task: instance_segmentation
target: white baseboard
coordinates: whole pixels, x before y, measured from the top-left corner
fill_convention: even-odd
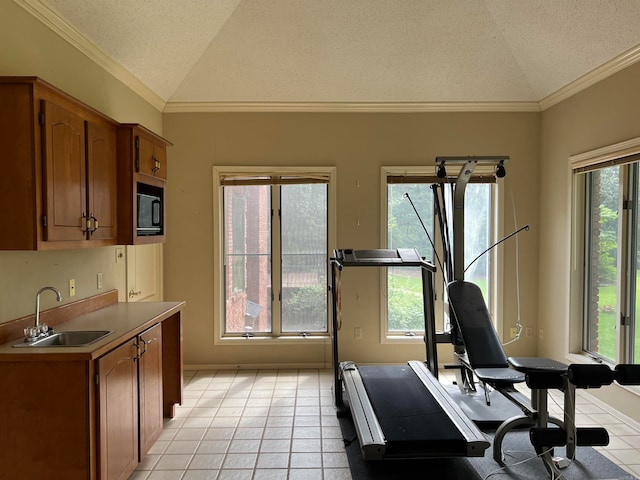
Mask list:
[[[280,363],[266,364],[263,363],[259,364],[202,364],[184,365],[184,371],[205,370],[209,371],[216,370],[289,370],[316,369],[329,369],[333,366],[329,363],[305,363],[294,365],[290,363]]]

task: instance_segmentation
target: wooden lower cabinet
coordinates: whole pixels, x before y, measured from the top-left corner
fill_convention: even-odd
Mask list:
[[[95,358],[80,357],[76,360],[57,354],[51,349],[51,354],[30,354],[24,349],[14,349],[18,358],[4,357],[0,363],[0,480],[110,480],[127,479],[161,434],[164,417],[173,417],[175,404],[182,404],[182,347],[181,318],[178,312]]]
[[[98,425],[99,438],[98,449],[98,464],[100,468],[100,480],[116,480],[127,479],[138,463],[138,381],[137,366],[138,344],[137,339],[133,339],[109,353],[98,359],[98,410],[99,414]]]
[[[37,360],[31,361],[12,361],[0,362],[0,411],[2,415],[0,421],[0,480],[57,480],[61,479],[76,480],[96,479],[95,474],[91,474],[95,460],[94,451],[95,441],[91,433],[91,428],[94,410],[92,373],[90,369],[93,362]]]
[[[138,363],[139,385],[139,409],[140,413],[139,424],[139,459],[145,456],[161,434],[163,429],[163,399],[162,366],[162,329],[160,323],[144,332],[139,336],[142,352]]]
[[[99,430],[98,461],[100,468],[100,480],[126,480],[135,469],[138,463],[161,434],[163,425],[162,359],[162,325],[158,324],[102,357],[98,361],[98,391]]]

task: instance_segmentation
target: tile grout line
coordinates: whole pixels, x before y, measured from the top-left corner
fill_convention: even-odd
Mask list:
[[[235,418],[234,427],[222,427],[231,429],[215,478],[222,478],[223,470],[238,470],[222,468],[238,431],[241,426],[242,419],[265,416],[264,421],[261,425],[261,432],[251,474],[247,479],[255,479],[262,478],[257,472],[261,470],[270,470],[270,467],[258,468],[260,455],[264,453],[278,453],[276,452],[263,452],[263,448],[270,418],[278,418],[278,415],[271,415],[275,398],[288,398],[284,396],[275,396],[279,391],[290,389],[289,385],[295,382],[295,390],[292,405],[292,418],[288,443],[288,457],[287,466],[281,468],[288,470],[282,478],[298,478],[299,472],[292,476],[292,471],[301,469],[293,467],[295,434],[298,419],[303,421],[298,427],[308,426],[302,418],[309,416],[315,416],[317,420],[310,420],[314,425],[318,423],[319,438],[316,452],[320,455],[319,468],[313,467],[320,472],[321,478],[327,474],[326,469],[338,468],[349,471],[348,467],[330,466],[326,457],[327,453],[334,453],[326,450],[336,448],[333,442],[323,442],[325,435],[333,435],[331,421],[324,419],[330,416],[329,407],[333,406],[333,402],[323,405],[323,396],[331,397],[324,390],[331,387],[332,378],[330,370],[320,369],[307,370],[293,369],[286,370],[252,371],[235,370],[231,376],[227,370],[211,371],[199,370],[190,375],[185,373],[185,390],[196,392],[184,398],[193,398],[193,404],[185,407],[180,413],[180,421],[174,424],[176,432],[168,437],[164,448],[155,461],[147,470],[141,470],[134,473],[136,479],[150,478],[163,457],[172,454],[167,452],[171,447],[172,442],[190,437],[189,434],[179,434],[186,429],[195,428],[202,428],[203,432],[196,444],[183,471],[175,471],[177,476],[171,476],[172,479],[202,478],[196,473],[189,473],[192,463],[211,429],[220,427],[214,427],[214,423],[225,399],[232,400],[244,399],[243,404],[239,412],[232,416],[219,418]],[[587,392],[580,392],[584,405],[594,405],[633,429],[635,433],[630,435],[611,435],[622,439],[626,436],[640,436],[640,424],[611,408],[603,402]],[[216,380],[224,382],[224,388],[220,388],[221,394],[220,402],[213,412],[194,412],[194,408],[213,408],[200,401],[209,398],[217,398],[206,396],[206,392],[219,390],[210,388]],[[191,418],[201,418],[191,416],[199,413],[211,415],[206,427],[185,427],[185,423]],[[256,408],[266,409],[263,416],[259,410],[247,411],[245,409],[251,408],[251,398],[261,399],[268,398],[268,405],[263,401],[258,401]],[[632,474],[637,475],[638,465],[632,464],[625,464],[618,460],[617,464]],[[234,390],[241,392],[240,384],[251,381],[247,390],[241,398],[234,395]],[[307,411],[299,409],[311,406],[317,407],[316,413],[312,415],[305,415]],[[640,451],[631,444],[629,450]],[[598,424],[604,426],[609,425],[598,421]],[[245,413],[253,413],[250,417],[245,416]],[[252,421],[248,420],[246,425],[251,425]],[[191,472],[197,472],[200,469],[192,469]],[[307,397],[314,400],[301,400]],[[235,408],[232,404],[237,402],[231,402],[231,408]],[[636,470],[630,467],[636,465]],[[245,374],[247,378],[240,378]],[[189,389],[189,385],[196,388]],[[314,394],[309,395],[312,389]],[[272,467],[277,470],[281,467]],[[269,394],[264,393],[267,389]],[[248,428],[259,428],[249,426]]]

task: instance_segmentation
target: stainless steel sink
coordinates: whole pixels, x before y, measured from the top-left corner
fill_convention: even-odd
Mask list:
[[[62,347],[85,346],[97,341],[114,332],[111,331],[98,330],[100,331],[72,331],[58,332],[32,342],[13,345],[17,347]]]

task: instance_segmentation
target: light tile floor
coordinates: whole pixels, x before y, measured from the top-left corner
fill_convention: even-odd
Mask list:
[[[351,480],[341,432],[333,405],[333,378],[330,370],[267,370],[203,371],[185,371],[184,404],[177,408],[176,418],[165,421],[164,433],[128,480]],[[608,447],[598,448],[604,455],[632,474],[640,477],[640,426],[600,403],[584,391],[578,391],[576,402],[576,423],[580,426],[602,425],[608,429],[611,440]],[[561,415],[562,398],[554,393],[550,405],[551,414]],[[446,374],[439,376],[445,383],[450,379]]]
[[[176,418],[165,421],[165,430],[130,480],[343,480],[351,479],[341,432],[333,404],[332,390],[333,378],[330,370],[264,370],[256,371],[240,370],[236,371],[185,371],[184,404],[177,408]]]

